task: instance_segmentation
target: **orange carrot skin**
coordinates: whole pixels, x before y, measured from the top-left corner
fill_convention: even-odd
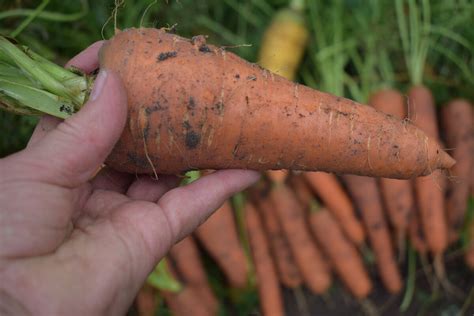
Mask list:
[[[139,316],[154,316],[158,307],[158,303],[155,290],[149,286],[145,284],[139,292],[136,299],[136,303]]]
[[[449,168],[454,162],[436,143],[428,139],[428,147],[422,132],[410,123],[405,123],[350,100],[329,95],[289,81],[241,59],[234,54],[205,43],[202,36],[190,40],[161,30],[144,28],[123,30],[101,47],[100,66],[120,74],[128,93],[129,117],[124,132],[106,163],[116,169],[131,173],[152,173],[177,174],[192,169],[214,169],[237,168],[261,170],[278,169],[320,170],[332,172],[403,178],[429,173],[438,167]]]
[[[444,200],[445,178],[438,169],[429,176],[415,178],[416,202],[420,212],[421,223],[429,250],[436,255],[443,253],[447,246],[448,239],[447,232],[447,224]],[[430,90],[423,86],[416,86],[410,89],[409,94],[411,117],[415,124],[425,131],[428,136],[439,142],[439,135],[438,131],[434,100]]]
[[[260,196],[257,201],[258,211],[262,219],[262,223],[268,237],[272,255],[273,255],[280,280],[282,284],[290,288],[294,288],[299,287],[302,283],[302,278],[290,249],[290,247],[279,222],[276,214],[275,208],[268,196]]]
[[[229,201],[226,201],[212,216],[195,231],[197,237],[204,247],[214,259],[223,271],[229,281],[230,285],[235,288],[244,288],[247,284],[248,272],[248,268],[244,251],[240,243],[236,227],[235,219],[233,213],[232,207]]]
[[[294,192],[296,197],[301,205],[303,206],[305,210],[309,210],[310,208],[311,203],[315,198],[311,190],[304,179],[302,175],[298,175],[296,176],[292,176],[289,181],[288,185],[292,188]]]
[[[270,194],[281,225],[289,244],[297,265],[305,283],[310,290],[317,294],[323,293],[328,289],[331,284],[331,277],[329,268],[322,254],[313,240],[306,222],[305,213],[303,208],[299,203],[294,193],[285,185],[277,185],[272,189]]]
[[[268,170],[266,173],[266,174],[271,181],[277,183],[284,183],[288,177],[289,171],[287,170],[281,169],[283,170]]]
[[[245,218],[245,223],[247,231],[256,273],[256,278],[260,301],[261,311],[264,316],[282,316],[285,314],[284,309],[283,298],[279,284],[276,270],[270,253],[268,240],[264,232],[263,226],[255,208],[251,203],[247,203],[244,210]]]
[[[442,117],[442,121],[445,133],[446,144],[448,148],[452,148],[452,154],[457,162],[450,170],[450,174],[454,179],[448,182],[446,200],[446,209],[451,239],[457,240],[459,235],[459,231],[463,226],[469,194],[470,183],[469,178],[472,173],[474,152],[474,132],[473,105],[466,100],[460,99],[454,99],[443,108]]]
[[[205,305],[212,314],[216,314],[219,307],[219,303],[212,290],[208,281],[206,272],[202,263],[197,245],[192,236],[188,236],[172,247],[170,251],[170,255],[174,262],[179,273],[187,287],[191,287],[196,290],[201,305]]]
[[[415,211],[415,205],[413,187],[411,181],[385,178],[380,178],[381,193],[389,216],[390,221],[395,229],[399,246],[404,238],[410,224],[410,218]],[[391,115],[400,119],[405,119],[407,115],[404,96],[398,91],[391,89],[385,89],[377,92],[370,97],[369,104],[378,110]]]
[[[336,220],[327,209],[324,208],[319,210],[311,212],[310,218],[310,222],[313,234],[316,238],[326,254],[330,258],[332,266],[350,291],[356,298],[365,298],[370,292],[372,288],[372,284],[363,263],[362,259],[357,251],[356,247],[344,235],[341,228]]]
[[[344,180],[351,195],[358,208],[361,212],[367,231],[371,246],[375,254],[378,270],[383,283],[390,293],[398,293],[402,288],[402,280],[397,266],[389,231],[383,211],[382,201],[378,189],[376,179],[367,177],[363,177],[352,175],[345,175]]]
[[[176,293],[162,291],[161,294],[164,298],[167,305],[174,316],[187,316],[191,315],[196,316],[214,316],[218,314],[210,310],[208,306],[202,302],[201,298],[199,294],[199,289],[189,286],[185,286],[182,290]]]
[[[354,208],[349,198],[339,182],[338,181],[335,175],[322,172],[308,172],[303,174],[305,179],[311,187],[314,192],[320,197],[326,207],[331,211],[341,224],[345,233],[355,244],[360,245],[365,241],[365,234],[362,223],[356,218]]]

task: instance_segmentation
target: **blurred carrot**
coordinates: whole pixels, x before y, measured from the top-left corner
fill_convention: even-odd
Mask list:
[[[285,169],[281,169],[283,170],[269,170],[265,172],[268,178],[274,183],[281,183],[285,182],[286,178],[288,177],[289,171]]]
[[[356,248],[352,243],[344,234],[339,224],[330,212],[325,208],[313,207],[310,213],[310,222],[313,234],[329,258],[336,272],[347,287],[356,298],[365,298],[370,292],[372,288],[372,284],[365,268],[362,260]]]
[[[415,211],[415,203],[412,182],[408,180],[404,180],[381,178],[380,183],[381,191],[385,206],[391,223],[395,231],[396,239],[400,254],[404,254],[405,237],[410,223],[410,218]],[[405,99],[401,93],[392,89],[384,89],[376,92],[370,97],[369,104],[378,110],[404,120],[407,116],[405,104]],[[394,151],[395,156],[398,151]]]
[[[281,184],[273,187],[270,194],[274,206],[279,219],[280,224],[284,232],[297,265],[305,283],[313,293],[320,294],[326,291],[331,284],[331,276],[328,265],[314,241],[313,241],[305,219],[305,213],[303,208],[298,201],[294,193],[285,185]]]
[[[421,215],[420,218],[428,248],[432,252],[434,256],[441,256],[444,252],[447,246],[447,225],[444,200],[444,178],[440,171],[435,171],[430,176],[418,177],[415,181],[416,201]],[[410,117],[418,127],[425,132],[427,136],[435,140],[439,141],[439,135],[438,131],[434,100],[431,91],[424,86],[414,86],[409,92],[410,111],[411,111]]]
[[[364,242],[365,236],[363,227],[360,221],[356,218],[354,208],[349,198],[338,181],[335,175],[322,172],[306,172],[303,175],[313,190],[322,201],[325,206],[329,209],[341,224],[344,232],[356,245],[360,245]]]
[[[422,228],[419,220],[419,216],[418,212],[415,212],[411,218],[409,225],[409,230],[410,240],[412,245],[416,251],[422,255],[426,255],[427,250],[428,251]]]
[[[139,316],[155,316],[158,305],[157,295],[157,291],[149,285],[145,284],[140,290],[136,298],[136,303]]]
[[[442,119],[447,148],[453,149],[451,153],[456,163],[450,170],[450,176],[455,178],[448,182],[446,200],[446,210],[448,221],[449,237],[450,241],[456,241],[459,237],[459,232],[463,225],[466,211],[470,185],[469,176],[471,175],[473,166],[472,161],[474,153],[474,132],[473,105],[466,100],[460,99],[455,99],[450,102],[443,108]]]
[[[274,205],[267,195],[253,193],[254,199],[257,205],[262,221],[265,230],[268,237],[272,255],[275,261],[280,281],[284,285],[290,288],[296,288],[302,284],[302,278],[290,249],[290,247],[279,223]]]
[[[248,201],[245,206],[245,221],[255,268],[257,284],[259,295],[261,311],[264,316],[284,316],[284,307],[283,298],[279,284],[276,270],[270,253],[268,241],[258,214],[254,206]]]
[[[161,288],[159,293],[164,299],[173,316],[186,316],[190,315],[203,316],[215,316],[216,312],[207,303],[203,303],[203,297],[201,294],[201,289],[192,285],[190,281],[186,281],[186,284],[182,283],[172,286],[169,290]],[[173,265],[169,264],[168,259],[163,259],[161,263],[164,263],[163,267],[172,280],[176,280],[179,278],[178,274]],[[191,237],[187,237],[185,243],[180,242],[172,247],[174,248],[178,245],[180,246],[192,244],[187,241],[193,242]],[[180,273],[184,276],[188,275],[189,269],[183,269]],[[180,264],[176,264],[177,267],[183,267],[179,259]],[[192,256],[183,256],[184,259],[194,257]]]
[[[199,289],[189,286],[184,286],[180,291],[175,293],[166,291],[161,291],[161,294],[165,300],[166,303],[171,312],[175,316],[187,316],[191,315],[196,316],[215,316],[217,312],[210,311],[208,305],[203,303],[199,294]]]
[[[371,290],[372,286],[370,279],[364,267],[362,259],[354,245],[343,232],[340,225],[332,214],[325,208],[321,208],[312,193],[307,184],[302,177],[294,176],[290,178],[290,183],[301,204],[310,210],[309,220],[312,231],[323,251],[330,259],[331,265],[344,283],[355,297],[360,298],[365,298]]]
[[[176,266],[177,271],[180,277],[182,278],[186,288],[192,288],[192,290],[187,289],[187,292],[195,292],[198,297],[199,304],[204,305],[212,314],[216,314],[218,309],[219,304],[209,284],[206,272],[202,264],[196,243],[192,236],[189,236],[184,239],[172,247],[170,251],[170,255]],[[183,296],[189,295],[187,293]]]
[[[315,197],[314,196],[311,190],[305,180],[303,179],[302,175],[295,175],[289,178],[289,180],[288,185],[292,188],[294,192],[296,197],[302,206],[307,210],[309,210],[311,202]]]
[[[352,175],[345,175],[344,180],[351,195],[362,215],[363,220],[365,224],[372,248],[374,252],[379,273],[383,283],[390,293],[398,293],[402,288],[402,281],[395,258],[389,231],[384,215],[382,203],[377,184],[376,179],[372,178]]]
[[[218,265],[224,272],[231,286],[235,288],[244,288],[247,284],[248,272],[248,268],[244,251],[239,239],[235,220],[232,207],[229,201],[226,201],[213,215],[195,231],[197,237],[204,247],[214,259]]]

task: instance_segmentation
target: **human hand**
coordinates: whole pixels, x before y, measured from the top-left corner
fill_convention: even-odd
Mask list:
[[[122,174],[107,168],[94,175],[112,149],[120,135],[126,121],[126,96],[119,77],[112,72],[100,70],[90,100],[81,111],[63,122],[51,117],[42,118],[25,150],[0,160],[0,314],[69,315],[83,315],[124,314],[147,276],[172,245],[191,232],[230,196],[258,179],[258,172],[235,170],[218,171],[183,187],[178,187],[178,178],[171,176],[161,176],[155,181],[151,177]],[[98,66],[97,55],[101,42],[93,45],[70,61],[69,65],[91,72]]]

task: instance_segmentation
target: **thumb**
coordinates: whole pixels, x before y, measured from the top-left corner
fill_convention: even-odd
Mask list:
[[[89,180],[111,151],[121,134],[125,124],[127,113],[127,102],[125,90],[120,78],[112,71],[102,69],[97,77],[89,100],[78,113],[65,120],[38,142],[21,153],[28,160],[34,160],[34,176],[44,181],[69,187],[75,187]]]

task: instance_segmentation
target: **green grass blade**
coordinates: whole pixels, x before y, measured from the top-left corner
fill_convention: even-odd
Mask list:
[[[43,11],[36,13],[35,18],[45,20],[56,22],[71,22],[79,20],[85,16],[86,16],[89,11],[88,2],[86,1],[81,1],[82,5],[82,10],[78,12],[68,14],[66,13]],[[10,18],[25,17],[29,17],[35,13],[37,9],[12,9],[0,13],[0,20]]]
[[[45,7],[49,4],[50,0],[43,0],[41,4],[28,16],[27,17],[15,30],[10,33],[10,36],[14,38],[20,34],[36,17],[40,12],[44,10]]]
[[[408,251],[408,273],[406,285],[406,290],[400,306],[400,312],[406,312],[410,306],[413,299],[415,290],[416,272],[416,253],[412,246],[409,246]]]
[[[152,272],[147,279],[147,283],[153,287],[160,290],[164,290],[172,292],[178,292],[182,289],[182,285],[173,277],[169,271],[166,260],[162,259],[158,264]]]

